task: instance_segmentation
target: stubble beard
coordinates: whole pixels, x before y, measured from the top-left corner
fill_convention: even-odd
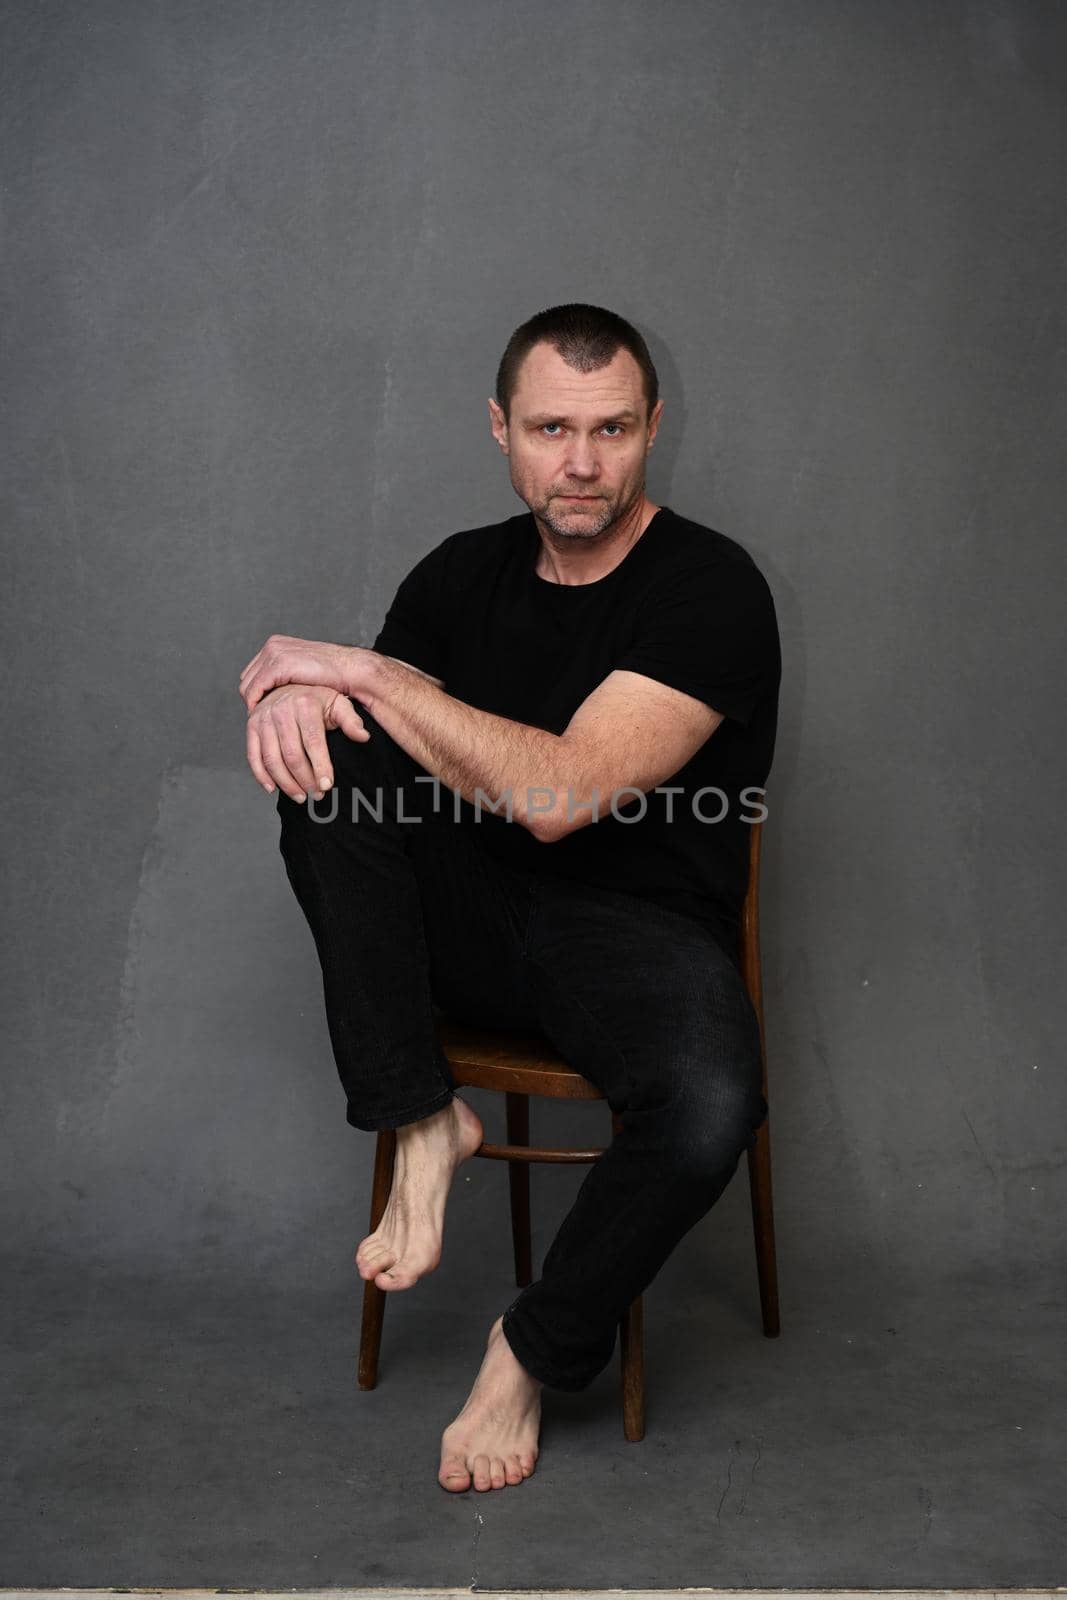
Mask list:
[[[560,513],[554,508],[561,503],[550,497],[538,513],[539,518],[560,540],[592,540],[598,538],[615,521],[617,513],[614,505],[604,500],[597,500],[589,510],[576,511],[576,515],[582,519],[577,522],[563,521]]]

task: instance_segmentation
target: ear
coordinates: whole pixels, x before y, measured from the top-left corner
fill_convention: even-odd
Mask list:
[[[659,399],[650,416],[648,427],[648,436],[646,450],[650,449],[657,433],[660,419],[664,404],[663,400]]]
[[[488,401],[491,431],[505,456],[509,454],[508,431],[508,425],[503,410],[491,396]]]

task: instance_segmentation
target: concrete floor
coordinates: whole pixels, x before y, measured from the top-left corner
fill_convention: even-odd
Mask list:
[[[783,1600],[783,1596],[802,1595],[804,1600],[869,1600],[873,1593],[880,1600],[974,1600],[981,1596],[983,1600],[1061,1600],[1062,1588],[994,1590],[810,1590],[799,1591],[703,1588],[670,1589],[514,1589],[486,1591],[499,1600],[585,1600],[675,1600],[680,1592],[689,1600]],[[472,1592],[470,1588],[432,1588],[391,1587],[330,1588],[299,1591],[300,1600],[465,1600]],[[231,1591],[200,1589],[141,1589],[120,1591],[143,1600],[205,1600]],[[71,1591],[60,1589],[20,1589],[0,1589],[0,1600],[63,1600]],[[110,1600],[116,1591],[106,1589],[78,1590],[79,1600]],[[292,1591],[254,1590],[256,1600],[291,1600]]]
[[[994,1588],[1058,1585],[1067,1573],[1067,1455],[1063,1443],[1064,1284],[1045,1277],[918,1284],[867,1263],[782,1261],[783,1335],[775,1342],[761,1337],[742,1181],[683,1242],[646,1296],[648,1432],[641,1444],[622,1436],[617,1361],[582,1395],[546,1393],[541,1462],[529,1482],[500,1492],[451,1496],[435,1483],[438,1438],[468,1393],[490,1322],[511,1296],[502,1213],[491,1216],[491,1244],[478,1224],[501,1185],[489,1162],[453,1194],[445,1260],[436,1274],[388,1302],[379,1388],[361,1393],[353,1380],[360,1297],[349,1254],[358,1232],[341,1221],[311,1256],[244,1261],[209,1254],[179,1262],[12,1256],[6,1260],[0,1583],[8,1586],[550,1588]],[[541,1235],[567,1201],[556,1182],[540,1194]]]

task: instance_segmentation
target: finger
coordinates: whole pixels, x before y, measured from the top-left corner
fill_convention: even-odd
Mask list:
[[[330,709],[330,713],[336,726],[351,739],[366,742],[371,736],[349,698],[342,694],[338,694]]]
[[[283,680],[278,674],[278,658],[273,646],[275,637],[272,636],[246,666],[239,681],[239,690],[250,711],[263,695]],[[253,699],[248,698],[254,686],[255,690]]]
[[[246,682],[254,672],[259,664],[264,651],[261,649],[249,661],[242,670],[239,679],[238,691],[243,693]]]
[[[251,712],[257,700],[250,699],[250,694],[258,681],[261,670],[261,665],[257,664],[254,670],[245,674],[242,679],[239,691],[246,704],[246,708]]]
[[[325,734],[325,725],[321,706],[317,704],[296,712],[302,740],[314,773],[314,783],[320,798],[333,786],[332,762]]]
[[[277,784],[292,800],[302,804],[306,798],[306,793],[287,766],[281,750],[276,730],[270,720],[265,720],[260,728],[260,736],[264,765]]]
[[[303,732],[292,701],[273,707],[272,722],[278,738],[281,755],[290,773],[307,795],[316,792],[319,786],[304,744]]]
[[[255,777],[268,794],[273,794],[275,786],[263,763],[258,726],[250,720],[246,728],[246,750],[248,762]]]
[[[275,671],[267,667],[260,667],[246,683],[241,693],[247,708],[250,713],[263,697],[267,693],[283,681]]]
[[[275,688],[294,683],[321,683],[321,665],[312,658],[301,656],[286,648],[288,641],[275,639],[261,654],[259,665],[244,683],[242,694],[249,711],[253,710],[263,697]]]

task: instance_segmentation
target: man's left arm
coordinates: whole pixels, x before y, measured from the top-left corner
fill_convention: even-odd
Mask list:
[[[415,680],[401,663],[381,656],[361,665],[369,680],[355,693],[382,727],[419,763],[473,804],[477,788],[492,802],[511,799],[509,815],[543,842],[551,842],[605,815],[616,791],[649,790],[680,769],[718,726],[722,715],[695,699],[634,672],[613,671],[582,703],[561,735],[467,706],[425,680]]]
[[[651,789],[682,767],[722,721],[721,714],[696,698],[632,671],[615,670],[584,700],[561,735],[470,707],[403,662],[362,647],[346,647],[273,637],[242,673],[240,691],[250,713],[266,692],[283,682],[328,682],[362,703],[380,725],[420,765],[471,803],[501,809],[543,842],[550,842],[604,816],[616,791]]]

